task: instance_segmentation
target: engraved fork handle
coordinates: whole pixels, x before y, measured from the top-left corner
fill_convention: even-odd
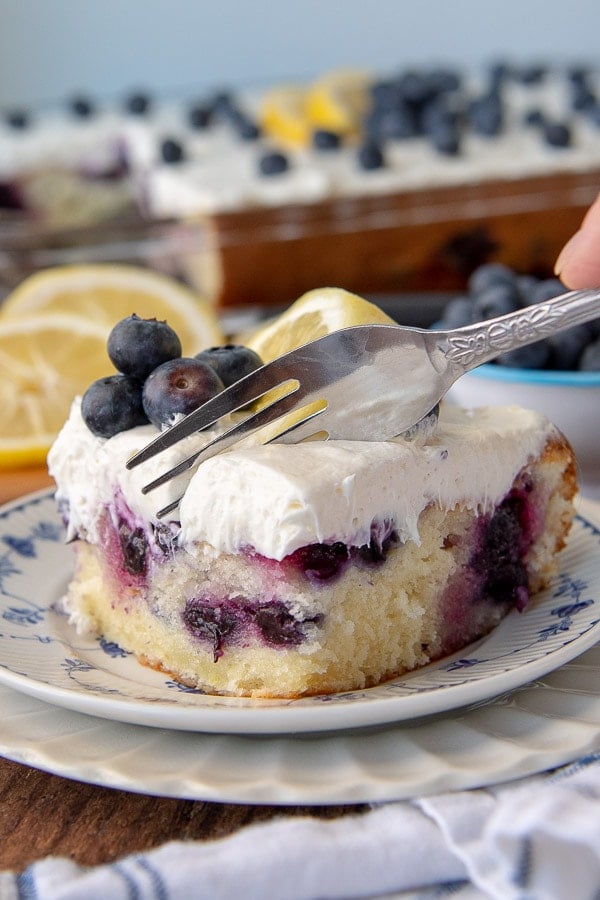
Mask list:
[[[528,345],[565,329],[600,317],[600,288],[567,292],[547,301],[524,308],[493,319],[452,330],[436,332],[436,350],[441,351],[454,379],[459,376],[509,350]]]

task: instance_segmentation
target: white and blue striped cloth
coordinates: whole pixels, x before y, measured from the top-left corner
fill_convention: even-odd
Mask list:
[[[210,842],[172,842],[147,853],[131,855],[113,864],[86,869],[64,858],[51,858],[35,863],[20,874],[0,873],[0,900],[231,900],[324,900],[328,898],[398,898],[402,900],[432,900],[438,898],[517,900],[600,900],[600,751],[555,771],[497,787],[452,793],[376,806],[366,813],[327,821],[309,818],[285,818],[246,827],[230,837]]]

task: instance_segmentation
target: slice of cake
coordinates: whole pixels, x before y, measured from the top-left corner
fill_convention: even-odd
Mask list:
[[[369,687],[462,648],[491,630],[513,607],[522,611],[556,571],[556,557],[570,529],[576,485],[573,454],[563,435],[544,416],[519,408],[486,408],[471,412],[445,407],[434,435],[424,444],[399,439],[387,442],[332,442],[258,446],[226,452],[201,464],[189,480],[179,509],[168,522],[155,515],[183,486],[170,484],[144,496],[140,487],[186,452],[182,445],[129,472],[124,463],[158,433],[154,425],[141,425],[101,438],[86,426],[78,399],[49,456],[49,468],[57,484],[57,500],[78,560],[63,606],[78,630],[104,635],[148,664],[206,692],[259,697],[293,697]]]

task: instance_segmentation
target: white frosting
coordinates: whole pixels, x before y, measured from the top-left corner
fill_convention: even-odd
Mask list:
[[[196,544],[206,542],[217,551],[235,553],[247,547],[277,561],[305,544],[339,540],[353,546],[369,542],[372,523],[392,519],[401,540],[419,540],[417,523],[421,510],[432,501],[451,509],[458,501],[473,509],[488,509],[507,492],[519,470],[542,449],[555,428],[541,414],[516,407],[487,408],[465,411],[445,404],[436,433],[422,448],[406,441],[370,442],[335,441],[292,445],[273,444],[229,451],[203,462],[192,475],[180,506],[180,545],[194,553]],[[69,502],[71,536],[80,533],[97,540],[98,513],[113,502],[117,488],[140,521],[155,520],[156,511],[182,492],[186,476],[145,496],[140,487],[181,459],[197,442],[195,437],[128,472],[124,462],[157,433],[152,426],[139,427],[106,440],[93,437],[81,419],[78,400],[50,452],[49,468],[58,485],[57,499]]]

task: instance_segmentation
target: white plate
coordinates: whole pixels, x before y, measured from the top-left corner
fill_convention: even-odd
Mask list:
[[[525,614],[511,613],[492,634],[458,654],[373,689],[290,701],[269,701],[216,697],[186,688],[141,665],[114,644],[80,638],[53,607],[67,585],[72,569],[72,549],[63,543],[63,530],[50,492],[42,492],[0,509],[0,682],[52,704],[107,719],[171,729],[240,734],[284,734],[355,728],[409,720],[487,701],[547,674],[592,647],[600,637],[600,512],[597,506],[584,502],[561,562],[561,573],[554,584]]]
[[[505,697],[482,706],[441,717],[374,728],[292,736],[226,735],[174,731],[108,721],[53,706],[0,684],[0,755],[78,781],[165,797],[239,803],[278,804],[333,804],[392,801],[445,791],[482,787],[547,770],[600,749],[600,644],[576,660]]]

